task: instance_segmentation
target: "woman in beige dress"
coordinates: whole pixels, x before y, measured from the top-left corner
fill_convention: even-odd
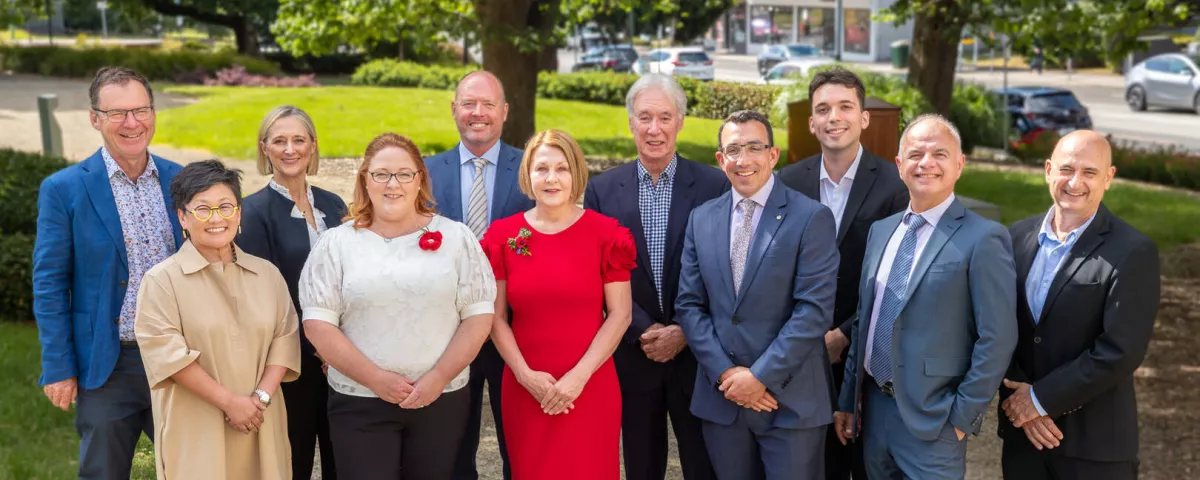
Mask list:
[[[139,292],[135,330],[150,386],[156,434],[155,449],[158,479],[291,479],[291,466],[284,399],[278,392],[280,383],[299,377],[300,361],[297,318],[283,277],[270,262],[243,252],[232,243],[240,222],[240,173],[214,160],[188,164],[172,182],[169,190],[187,239],[178,252],[145,273]]]

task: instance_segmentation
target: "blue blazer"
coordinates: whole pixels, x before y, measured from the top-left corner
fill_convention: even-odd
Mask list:
[[[908,283],[905,302],[893,326],[892,353],[895,396],[902,419],[911,433],[921,440],[934,441],[947,422],[965,433],[977,434],[992,397],[996,394],[1017,343],[1016,298],[1016,276],[1009,232],[1004,226],[969,211],[956,198],[943,215],[924,248]],[[845,378],[839,399],[839,411],[861,413],[862,384],[866,375],[863,363],[875,295],[876,277],[886,245],[903,218],[904,211],[876,222],[870,230],[860,286],[859,321],[854,323],[852,346],[845,365]]]
[[[97,152],[82,162],[59,171],[44,180],[39,189],[37,231],[33,254],[33,278],[34,308],[42,351],[42,374],[38,382],[43,385],[77,377],[81,389],[96,389],[106,382],[116,363],[120,349],[118,332],[119,314],[126,292],[129,275],[127,254],[120,219],[101,152]],[[168,186],[183,167],[152,154],[151,159],[156,165],[165,205],[173,230],[176,246],[181,244],[181,231]]]
[[[461,161],[457,144],[453,148],[426,158],[425,162],[430,176],[437,213],[452,220],[460,222],[465,221],[461,196]],[[522,193],[518,185],[518,172],[524,152],[500,141],[501,145],[495,178],[489,223],[533,208],[534,201]]]
[[[832,325],[837,271],[839,260],[833,216],[829,209],[777,181],[764,207],[761,219],[750,245],[741,291],[735,297],[730,260],[732,196],[731,191],[696,208],[691,214],[684,241],[676,317],[699,364],[690,411],[702,419],[722,425],[732,425],[742,407],[724,398],[716,383],[724,371],[735,366],[747,367],[781,404],[772,421],[774,427],[796,429],[819,427],[832,422],[832,400],[829,395],[830,367],[823,337]]]

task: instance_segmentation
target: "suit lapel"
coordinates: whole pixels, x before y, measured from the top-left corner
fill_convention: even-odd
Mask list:
[[[905,297],[901,309],[906,304],[923,278],[929,267],[953,234],[961,227],[963,217],[965,217],[966,210],[956,198],[943,215],[932,233],[919,258],[915,269],[911,276],[907,285]]]
[[[1014,259],[1016,264],[1018,307],[1030,312],[1029,301],[1025,293],[1025,287],[1031,267],[1039,249],[1038,241],[1039,229],[1035,227],[1026,232],[1022,232],[1020,237],[1013,238],[1014,246]],[[1019,318],[1026,318],[1026,315],[1018,315]],[[1033,224],[1040,226],[1040,222]]]
[[[513,185],[517,183],[517,172],[521,159],[511,151],[508,145],[501,142],[501,148],[493,188],[493,195],[491,212],[493,218],[489,218],[489,223],[501,217],[506,209]]]
[[[119,252],[121,262],[128,268],[128,261],[126,248],[119,215],[116,206],[115,199],[104,162],[101,154],[98,152],[87,160],[83,166],[85,171],[84,180],[84,185],[92,205],[105,229]]]
[[[672,187],[672,194],[670,212],[668,220],[666,243],[664,251],[664,275],[666,275],[666,264],[670,264],[669,259],[673,259],[682,246],[682,239],[685,232],[690,213],[695,206],[694,201],[695,194],[694,189],[695,179],[692,174],[691,165],[679,158]]]
[[[837,245],[840,246],[849,228],[871,189],[876,178],[875,170],[878,166],[872,155],[864,150],[859,166],[852,184],[851,190],[843,213],[837,235]]]
[[[866,282],[864,290],[860,289],[862,299],[874,299],[876,279],[883,255],[888,242],[903,218],[903,214],[896,214],[880,220],[876,223],[877,227],[872,229],[878,231],[867,246],[864,262],[862,282]]]
[[[806,196],[816,201],[820,202],[820,165],[823,160],[820,154],[813,157],[816,161],[807,161],[802,164],[804,169],[802,173],[799,191]]]
[[[721,276],[724,281],[724,291],[734,293],[730,256],[732,201],[732,189],[719,197],[717,204],[717,214],[714,222],[716,232],[710,232],[696,231],[701,235],[707,234],[716,236],[716,247],[717,251],[713,253],[713,258],[722,260],[716,262],[720,271]]]
[[[1096,249],[1104,242],[1103,235],[1109,231],[1109,212],[1102,204],[1092,225],[1082,233],[1077,242],[1072,248],[1066,261],[1055,276],[1047,294],[1038,324],[1041,325],[1041,321],[1047,319],[1047,315],[1063,288],[1092,253]]]
[[[619,180],[617,196],[619,204],[619,222],[631,230],[637,249],[638,258],[643,259],[642,270],[652,286],[653,284],[653,274],[649,264],[650,259],[640,209],[639,199],[638,170],[634,164],[631,173]]]
[[[735,300],[734,308],[735,312],[745,296],[741,293],[748,292],[767,249],[772,242],[787,213],[786,191],[782,184],[777,184],[772,190],[764,207],[759,222],[752,239],[746,261],[745,270],[740,291]]]
[[[336,204],[325,197],[314,192],[314,202],[317,208],[321,210],[325,214],[324,223],[327,229],[331,229],[338,226],[342,223],[340,213]]]
[[[439,191],[443,192],[444,206],[441,210],[443,214],[454,220],[461,222],[465,222],[465,214],[462,210],[461,199],[461,164],[458,152],[458,144],[453,149],[445,153],[442,159],[447,175],[441,176],[442,184],[434,186],[435,192]]]

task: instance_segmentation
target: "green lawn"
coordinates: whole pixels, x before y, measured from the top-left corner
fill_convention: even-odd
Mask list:
[[[428,89],[366,87],[326,87],[309,89],[217,87],[171,87],[168,91],[201,97],[194,105],[161,111],[154,142],[173,146],[205,149],[225,158],[256,159],[256,137],[261,120],[275,106],[291,104],[306,110],[316,122],[321,154],[327,157],[361,156],[368,142],[379,133],[393,131],[414,139],[425,156],[452,148],[458,141],[458,134],[449,108],[454,92]],[[537,103],[537,129],[557,128],[573,134],[587,156],[630,158],[637,156],[624,107],[581,102],[539,99]],[[683,157],[713,163],[719,121],[688,117],[678,139],[678,148]],[[787,145],[786,133],[777,130],[775,144]]]

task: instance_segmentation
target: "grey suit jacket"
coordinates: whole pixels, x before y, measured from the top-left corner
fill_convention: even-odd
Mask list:
[[[824,426],[832,422],[832,400],[828,392],[830,369],[823,338],[831,326],[839,256],[832,213],[819,203],[777,182],[768,198],[750,246],[740,292],[735,296],[730,259],[732,192],[727,192],[692,211],[685,235],[675,315],[699,364],[690,411],[705,420],[724,425],[733,424],[741,407],[725,398],[717,388],[717,380],[724,371],[735,366],[748,367],[781,404],[773,423],[774,427],[798,429]]]
[[[916,438],[933,441],[947,422],[965,433],[978,434],[986,408],[997,391],[1017,343],[1016,302],[1016,276],[1009,232],[1002,226],[968,210],[956,199],[940,220],[924,248],[909,281],[904,304],[892,328],[892,368],[896,402],[905,425]],[[877,222],[870,229],[860,288],[859,321],[853,326],[853,348],[846,361],[846,376],[839,399],[839,410],[861,414],[861,400],[866,373],[862,360],[871,340],[867,338],[875,294],[876,276],[887,243],[904,216],[904,211]]]

